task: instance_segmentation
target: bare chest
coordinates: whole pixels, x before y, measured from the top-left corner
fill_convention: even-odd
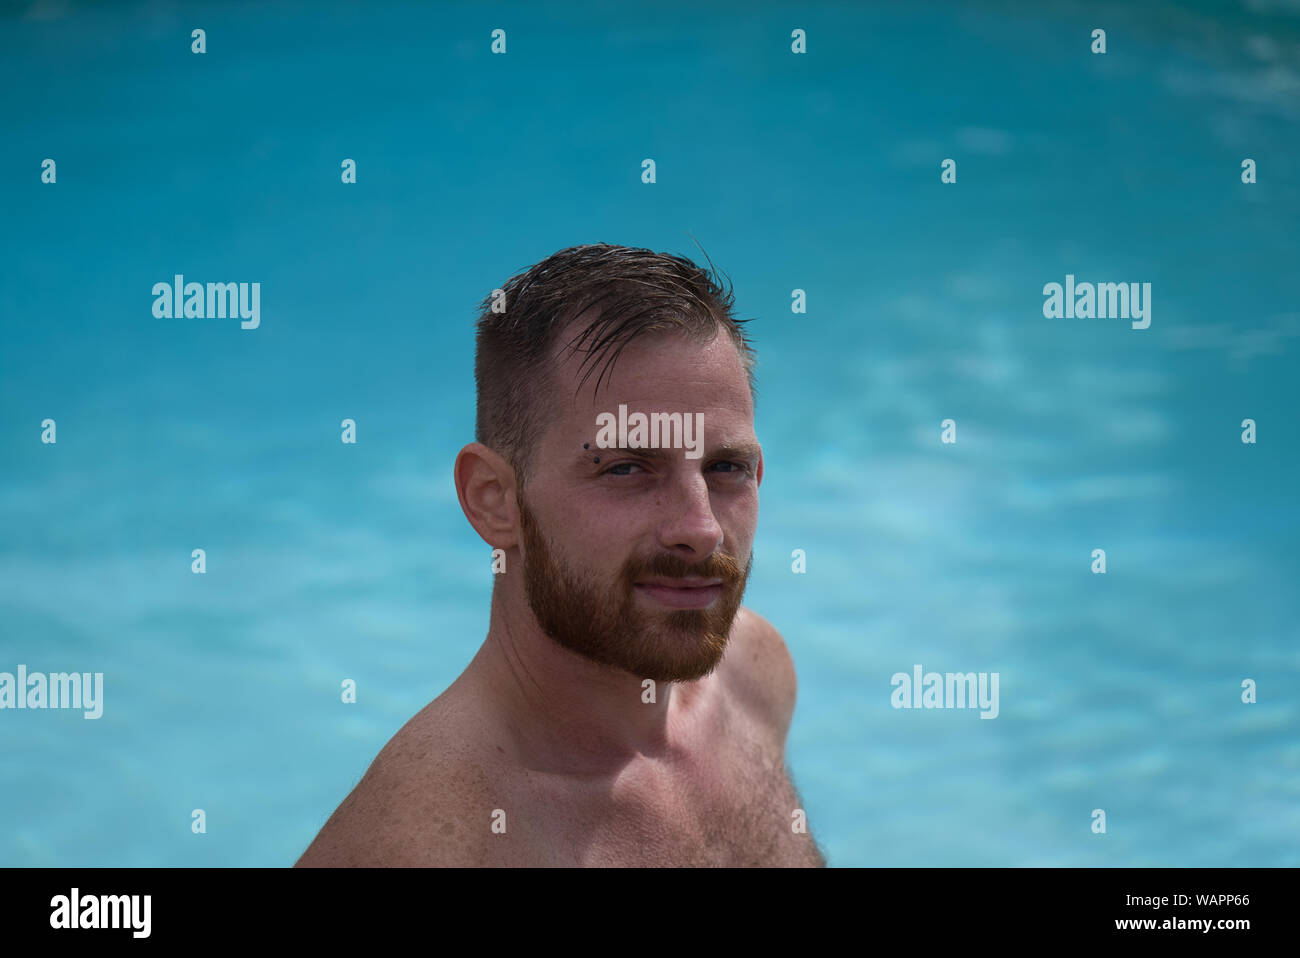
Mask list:
[[[814,843],[805,828],[805,813],[783,768],[760,760],[757,756],[673,787],[652,807],[638,807],[630,814],[611,814],[588,848],[584,863],[596,865],[722,867],[748,867],[816,865],[821,863]]]
[[[691,761],[669,767],[649,764],[593,791],[573,796],[566,802],[539,801],[536,811],[545,838],[530,849],[540,864],[609,867],[706,867],[815,866],[824,864],[807,826],[805,812],[782,764],[779,747],[741,738]]]

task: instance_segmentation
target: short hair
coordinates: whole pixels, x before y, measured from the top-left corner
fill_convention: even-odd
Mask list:
[[[596,386],[597,392],[624,348],[639,336],[664,331],[679,331],[703,343],[725,330],[740,353],[752,398],[756,401],[755,354],[742,326],[749,321],[735,318],[732,311],[734,297],[729,278],[724,290],[709,259],[709,272],[684,257],[644,249],[593,243],[561,250],[516,276],[482,301],[476,325],[476,440],[502,455],[516,470],[522,485],[530,472],[538,439],[547,426],[555,403],[547,401],[554,384],[556,365],[550,354],[561,331],[590,308],[598,307],[598,315],[566,344],[574,350],[586,351],[579,389],[604,358]]]

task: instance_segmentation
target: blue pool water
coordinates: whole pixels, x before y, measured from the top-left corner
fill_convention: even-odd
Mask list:
[[[752,8],[718,4],[429,6],[386,4],[106,5],[41,1],[0,18],[0,214],[0,670],[104,672],[104,713],[0,711],[0,865],[285,865],[293,862],[389,737],[466,666],[487,629],[489,556],[458,508],[449,469],[473,425],[473,306],[510,276],[562,247],[601,240],[700,257],[692,235],[730,277],[760,354],[758,428],[768,462],[748,603],[784,632],[801,684],[787,755],[814,831],[834,865],[1300,865],[1299,509],[1300,10],[1295,3],[1018,5],[1000,3]],[[180,272],[195,281],[260,281],[261,324],[154,318],[150,288]],[[891,707],[891,675],[927,670],[999,673],[1000,714]],[[1151,322],[1043,318],[1043,284],[1077,280],[1152,283]],[[207,549],[207,575],[190,574],[190,551]],[[341,679],[357,680],[357,704],[339,703]],[[358,444],[339,443],[342,419],[358,422]],[[808,54],[789,52],[793,28],[807,30]],[[357,184],[340,184],[342,159],[357,160]],[[207,54],[189,52],[193,28],[207,30]],[[1107,29],[1107,53],[1089,52],[1093,28]],[[807,314],[790,312],[792,289],[807,290]],[[507,30],[507,54],[488,50],[495,27]],[[957,160],[957,183],[940,183],[942,159]],[[643,158],[657,160],[657,183],[640,182]],[[946,418],[957,421],[957,444],[938,442]],[[1240,182],[1245,157],[1257,161],[1258,183]],[[1258,442],[1239,441],[1244,418],[1257,421]],[[57,183],[40,183],[44,158],[57,161]],[[44,419],[57,421],[57,444],[39,441]],[[806,550],[807,574],[791,573],[792,550]],[[1089,572],[1096,548],[1106,549],[1107,574]],[[206,811],[207,834],[191,833],[194,808]]]

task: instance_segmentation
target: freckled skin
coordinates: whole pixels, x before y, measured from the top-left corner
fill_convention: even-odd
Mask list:
[[[698,681],[655,681],[652,702],[642,676],[582,657],[541,631],[525,593],[515,472],[491,450],[473,442],[460,452],[455,469],[458,496],[472,526],[490,546],[506,552],[506,573],[495,576],[488,636],[463,674],[394,735],[303,855],[298,866],[451,865],[825,865],[811,833],[795,829],[802,804],[786,772],[784,746],[797,695],[794,667],[783,639],[771,624],[742,605],[732,623],[720,662]],[[746,558],[752,551],[764,462],[753,431],[752,402],[740,354],[724,333],[705,345],[675,333],[658,333],[630,342],[599,393],[578,387],[580,356],[554,354],[559,366],[552,419],[540,440],[525,497],[556,555],[613,601],[628,591],[614,576],[631,557],[670,554],[695,564],[720,551]],[[689,460],[680,449],[651,459],[615,450],[591,456],[597,415],[622,403],[632,410],[703,414],[704,456]],[[635,621],[628,623],[628,636],[654,633],[673,611],[633,589]],[[750,449],[745,462],[712,454]]]

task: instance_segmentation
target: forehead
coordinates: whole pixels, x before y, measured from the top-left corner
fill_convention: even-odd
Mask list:
[[[678,330],[657,331],[641,335],[624,345],[613,364],[605,368],[614,350],[598,356],[567,347],[586,324],[574,323],[559,338],[554,352],[556,419],[573,421],[574,426],[586,422],[599,412],[613,410],[621,402],[645,411],[696,412],[710,414],[720,426],[724,421],[733,427],[753,424],[753,401],[742,355],[726,331],[718,328],[710,338],[702,339]]]

